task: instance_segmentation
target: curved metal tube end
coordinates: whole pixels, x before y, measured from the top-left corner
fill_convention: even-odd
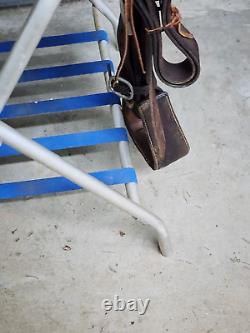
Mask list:
[[[158,235],[158,243],[159,249],[162,255],[165,257],[169,256],[169,255],[171,252],[171,246],[169,238],[167,233],[166,230],[164,236],[162,233]]]

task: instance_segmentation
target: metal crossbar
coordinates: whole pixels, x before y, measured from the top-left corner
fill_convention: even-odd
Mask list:
[[[0,139],[4,143],[0,147],[0,157],[18,156],[22,154],[46,166],[64,177],[58,177],[0,184],[0,196],[1,200],[59,192],[83,189],[90,191],[129,213],[143,222],[150,225],[155,230],[162,254],[166,256],[168,249],[168,236],[164,222],[141,206],[138,199],[136,183],[136,175],[131,163],[128,148],[128,139],[120,109],[120,102],[117,97],[110,92],[84,96],[71,97],[44,101],[8,105],[7,101],[17,83],[69,77],[94,73],[103,73],[107,84],[110,75],[113,71],[113,65],[107,54],[108,37],[106,32],[100,28],[99,19],[99,12],[94,6],[93,11],[97,31],[46,37],[40,39],[61,0],[39,0],[31,13],[17,42],[11,41],[0,43],[0,52],[10,52],[8,57],[0,73],[0,131]],[[111,109],[114,120],[115,127],[101,130],[67,134],[41,138],[28,139],[13,128],[6,124],[1,120],[42,114],[57,113],[95,107],[106,105],[111,105]],[[101,61],[25,70],[26,66],[36,47],[41,48],[90,42],[98,42],[101,56]],[[118,169],[100,171],[88,174],[76,168],[55,153],[60,150],[112,143],[118,143],[120,153],[122,168]],[[115,30],[117,29],[113,13],[102,1],[97,0],[92,2],[109,18]],[[106,185],[125,184],[127,189],[128,199]],[[46,17],[42,14],[46,11]]]

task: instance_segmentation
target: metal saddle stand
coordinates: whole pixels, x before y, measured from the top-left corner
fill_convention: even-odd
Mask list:
[[[24,82],[86,74],[104,72],[107,88],[110,73],[113,65],[108,56],[108,48],[107,34],[100,28],[99,19],[100,12],[111,22],[116,33],[118,19],[104,2],[100,0],[90,0],[93,6],[93,12],[95,23],[96,31],[69,35],[45,37],[42,36],[61,0],[38,0],[24,26],[19,38],[16,42],[6,42],[0,43],[0,52],[10,52],[0,73],[0,157],[13,156],[22,154],[33,160],[42,164],[55,172],[62,177],[26,181],[26,182],[0,184],[0,200],[12,199],[21,195],[24,197],[48,193],[73,190],[83,188],[95,194],[125,211],[143,223],[151,226],[156,235],[161,253],[165,256],[169,253],[169,241],[165,223],[158,217],[141,206],[138,199],[135,172],[131,165],[128,147],[128,138],[120,109],[119,100],[113,93],[109,92],[101,94],[60,99],[35,103],[17,104],[7,104],[9,98],[18,82]],[[100,106],[101,105],[111,105],[115,128],[101,131],[70,134],[54,137],[30,139],[20,134],[17,130],[6,124],[3,120],[25,116],[29,116],[51,112],[59,112]],[[52,71],[47,68],[36,70],[25,70],[28,63],[36,48],[72,44],[97,40],[102,61],[92,63],[53,67]],[[53,151],[64,149],[70,147],[79,147],[75,144],[81,140],[80,147],[118,141],[122,168],[93,174],[88,174],[73,166]],[[128,198],[108,186],[117,183],[126,183]]]

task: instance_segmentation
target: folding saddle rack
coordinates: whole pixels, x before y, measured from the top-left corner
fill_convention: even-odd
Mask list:
[[[100,26],[99,16],[101,11],[111,22],[116,32],[117,26],[117,19],[108,7],[101,0],[91,0],[96,30],[93,31],[54,36],[42,37],[45,30],[61,0],[39,0],[34,7],[17,41],[6,41],[0,43],[0,52],[9,53],[0,74],[0,158],[23,155],[44,165],[57,173],[58,177],[43,179],[34,179],[25,181],[4,183],[0,183],[0,201],[29,197],[46,194],[76,190],[83,188],[90,191],[129,213],[143,222],[150,225],[156,233],[162,255],[168,254],[168,236],[164,222],[140,205],[137,192],[137,180],[135,171],[131,164],[128,146],[128,137],[120,108],[120,100],[114,93],[108,92],[74,97],[60,98],[35,102],[16,104],[7,104],[13,90],[18,83],[70,77],[87,74],[98,73],[104,73],[107,89],[110,75],[114,72],[113,64],[108,55],[108,35]],[[99,107],[110,105],[115,125],[111,128],[100,130],[29,139],[22,135],[15,129],[5,123],[4,120],[26,117],[34,117],[40,115],[53,114]],[[81,63],[35,69],[25,69],[35,49],[77,44],[91,42],[98,42],[101,60],[87,63]],[[85,173],[67,162],[54,152],[60,150],[112,143],[117,142],[120,154],[121,168],[115,169],[103,170],[89,174]],[[107,185],[126,184],[127,198]]]

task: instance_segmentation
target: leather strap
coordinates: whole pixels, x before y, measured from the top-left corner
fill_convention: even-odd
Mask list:
[[[118,41],[121,60],[115,78],[110,82],[114,91],[124,96],[122,106],[122,111],[127,128],[134,142],[150,166],[155,170],[163,167],[186,155],[189,150],[189,145],[175,114],[168,96],[158,87],[155,72],[161,81],[170,86],[181,87],[190,85],[198,78],[200,70],[198,46],[193,36],[181,23],[181,17],[177,8],[171,5],[171,0],[123,0],[125,14],[120,16],[118,31]],[[164,58],[162,44],[162,33],[165,33],[174,44],[185,56],[185,60],[175,65]],[[133,90],[131,94],[131,86]]]
[[[141,74],[147,74],[149,68],[146,69],[145,62],[149,63],[144,57],[149,57],[153,59],[154,68],[157,75],[162,82],[170,86],[179,87],[188,86],[196,81],[200,73],[199,52],[197,43],[193,35],[181,24],[181,16],[177,8],[171,5],[171,0],[162,0],[156,1],[152,0],[124,0],[124,5],[125,11],[124,22],[125,32],[124,51],[121,57],[121,61],[115,78],[119,78],[128,55],[129,39],[129,28],[133,39],[135,47],[133,56],[137,57],[141,70]],[[163,58],[162,37],[161,33],[165,33],[174,44],[185,56],[185,60],[179,63],[172,63]],[[141,49],[143,48],[138,39],[138,33],[136,27],[135,11],[137,11],[137,21],[139,16],[141,24],[152,44],[152,49],[147,51],[143,56]],[[156,6],[158,1],[160,7]]]

